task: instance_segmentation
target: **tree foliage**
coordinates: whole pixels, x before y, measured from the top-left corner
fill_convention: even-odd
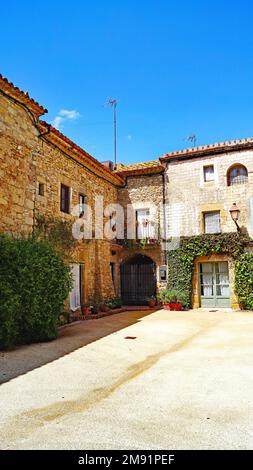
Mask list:
[[[248,309],[253,310],[253,253],[245,253],[237,260],[235,268],[235,289],[238,296],[239,305],[243,309]]]
[[[72,280],[69,267],[65,265],[63,257],[44,241],[39,241],[33,238],[25,239],[15,239],[8,236],[0,235],[0,348],[12,347],[16,344],[27,343],[38,341],[50,340],[56,337],[59,317],[63,309],[64,302],[71,288]]]

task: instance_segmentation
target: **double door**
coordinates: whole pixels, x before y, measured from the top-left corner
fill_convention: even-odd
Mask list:
[[[230,296],[229,277],[228,262],[207,262],[200,264],[200,289],[201,307],[214,307],[225,308],[230,306]]]

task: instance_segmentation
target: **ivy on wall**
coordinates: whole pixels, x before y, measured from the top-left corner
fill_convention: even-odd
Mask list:
[[[76,246],[76,241],[72,234],[72,227],[73,221],[67,221],[50,217],[46,217],[43,215],[38,214],[36,217],[36,226],[34,236],[36,238],[39,240],[44,240],[48,242],[54,250],[64,255],[65,260],[71,262],[73,252]]]
[[[187,297],[187,307],[191,307],[192,291],[192,281],[194,269],[194,261],[196,257],[203,256],[207,256],[213,254],[226,254],[237,260],[244,252],[245,248],[251,240],[247,234],[234,233],[214,234],[206,234],[190,237],[181,237],[179,248],[167,252],[168,266],[168,283],[167,288],[170,290],[179,290],[184,292]]]
[[[243,309],[248,309],[253,310],[253,253],[245,253],[236,261],[235,270],[235,290],[238,296],[239,305]]]

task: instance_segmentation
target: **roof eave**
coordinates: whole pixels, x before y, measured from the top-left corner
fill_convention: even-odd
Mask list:
[[[24,105],[28,109],[37,117],[39,117],[48,112],[45,108],[28,95],[30,94],[24,92],[17,87],[11,82],[9,82],[7,78],[3,77],[0,73],[0,89],[5,95],[9,96]]]
[[[93,172],[102,177],[112,184],[120,187],[124,185],[124,182],[122,178],[109,170],[101,163],[72,141],[52,126],[44,121],[39,120],[39,127],[41,131],[41,137],[50,142],[73,158],[77,161],[85,166]]]
[[[224,153],[233,152],[239,150],[249,149],[253,149],[253,141],[249,142],[240,143],[232,145],[226,145],[197,150],[189,151],[185,152],[175,152],[166,154],[160,157],[159,161],[164,162],[175,159],[184,159],[195,158],[213,155]]]
[[[128,170],[121,170],[114,172],[117,174],[124,177],[129,176],[135,176],[149,174],[158,174],[163,172],[164,170],[164,166],[160,165],[158,165],[156,166],[147,168],[143,168]]]

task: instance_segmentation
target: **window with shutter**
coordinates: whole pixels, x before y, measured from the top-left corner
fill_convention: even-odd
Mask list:
[[[70,211],[70,188],[67,186],[63,184],[61,184],[61,194],[60,205],[60,209],[62,212],[69,213]]]
[[[86,217],[87,213],[87,207],[86,209],[87,201],[87,197],[83,194],[80,193],[79,196],[79,212],[80,214],[78,215],[83,215],[83,217]]]
[[[146,238],[150,237],[150,213],[149,209],[141,209],[136,211],[137,232],[136,234],[138,240],[146,239]]]
[[[221,232],[220,221],[220,212],[218,211],[214,212],[212,212],[204,213],[204,225],[205,233],[209,233],[210,234],[215,233],[219,233]]]
[[[81,277],[80,264],[73,264],[71,267],[71,272],[73,281],[73,285],[72,289],[70,293],[70,308],[73,312],[74,311],[80,307],[81,301]]]
[[[214,166],[212,165],[207,165],[209,166],[204,166],[203,170],[204,172],[204,180],[205,182],[214,181]]]

